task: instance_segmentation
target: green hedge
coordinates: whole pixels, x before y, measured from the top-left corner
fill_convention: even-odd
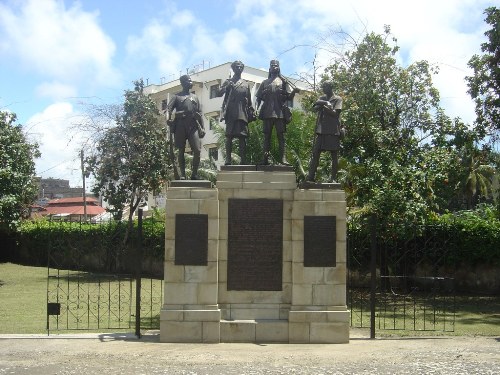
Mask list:
[[[75,254],[85,254],[90,263],[100,261],[94,266],[109,269],[122,267],[129,268],[133,266],[137,235],[137,223],[135,221],[128,248],[121,246],[127,223],[113,221],[99,224],[90,224],[70,222],[52,222],[45,220],[23,222],[16,235],[17,249],[14,259],[9,260],[34,265],[46,265],[49,247],[55,248],[58,259],[68,258],[65,263],[69,265],[77,261]],[[421,251],[419,256],[426,257],[427,263],[440,262],[447,265],[458,267],[463,264],[474,266],[479,264],[500,265],[500,222],[493,211],[486,206],[474,211],[454,213],[434,217],[424,226],[412,228],[412,231],[402,230],[394,233],[407,233],[391,240],[391,244],[378,238],[379,248],[392,249],[410,244]],[[367,221],[351,218],[348,221],[348,238],[351,251],[351,268],[362,268],[369,263],[370,236]],[[165,231],[164,222],[148,218],[143,221],[143,258],[163,263],[164,253]],[[413,262],[420,261],[414,257]]]
[[[50,263],[70,267],[81,266],[81,262],[89,264],[90,268],[109,271],[116,270],[128,272],[133,268],[136,257],[138,230],[137,222],[134,222],[134,227],[130,234],[128,245],[124,247],[123,240],[125,235],[127,223],[111,221],[97,224],[74,222],[52,222],[47,220],[25,221],[19,228],[16,234],[17,246],[17,252],[14,261],[34,265],[48,265],[49,248],[52,249]],[[147,219],[143,223],[143,243],[142,248],[143,258],[163,262],[165,230],[164,223]]]
[[[450,243],[453,247],[453,251],[449,252],[449,261],[456,265],[467,263],[473,265],[481,264],[500,265],[500,221],[496,216],[495,212],[486,206],[473,211],[465,211],[443,215],[439,217],[434,218],[431,223],[439,224],[438,228],[442,231],[447,233],[451,236]]]
[[[493,210],[487,207],[481,207],[474,211],[465,211],[438,216],[436,215],[428,220],[427,224],[419,226],[408,226],[404,228],[397,228],[390,233],[394,236],[388,239],[377,235],[377,243],[378,251],[386,253],[389,260],[403,262],[403,252],[412,264],[423,263],[429,265],[459,267],[465,264],[469,266],[484,265],[500,266],[500,221]],[[365,269],[369,266],[370,258],[370,229],[368,223],[368,218],[353,217],[348,220],[348,237],[351,260],[350,267],[354,269]],[[380,233],[379,227],[376,234]]]

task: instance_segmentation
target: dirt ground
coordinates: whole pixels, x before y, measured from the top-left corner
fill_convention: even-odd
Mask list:
[[[131,334],[32,335],[0,335],[0,374],[92,374],[206,374],[210,375],[227,374],[500,374],[500,337],[429,337],[368,339],[365,332],[352,331],[350,344],[337,345],[241,344],[172,344],[160,343],[158,332],[147,332],[140,340]]]

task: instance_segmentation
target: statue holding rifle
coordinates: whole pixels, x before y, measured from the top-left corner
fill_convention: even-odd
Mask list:
[[[192,171],[191,180],[199,180],[198,171],[200,162],[201,144],[201,139],[205,134],[199,101],[196,95],[191,93],[192,81],[188,75],[184,75],[180,77],[180,82],[182,86],[182,91],[174,95],[167,106],[167,122],[170,127],[170,131],[174,136],[175,146],[178,150],[178,158],[179,178],[182,180],[186,179],[185,166],[185,153],[186,141],[188,141],[193,154]],[[172,121],[172,114],[175,109],[175,119]]]

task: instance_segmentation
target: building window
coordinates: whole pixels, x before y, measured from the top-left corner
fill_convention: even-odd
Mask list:
[[[219,85],[217,84],[210,86],[210,99],[216,98],[219,91]]]
[[[211,147],[213,148],[209,148],[209,158],[215,161],[219,160],[218,159],[218,148],[216,147]]]
[[[293,108],[293,99],[291,100],[287,100],[286,104],[289,108]]]
[[[217,118],[215,117],[209,117],[209,130],[213,130],[215,126],[217,123]]]

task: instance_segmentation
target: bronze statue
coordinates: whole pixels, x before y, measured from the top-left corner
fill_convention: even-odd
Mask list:
[[[231,158],[233,138],[238,138],[239,144],[239,148],[240,164],[246,164],[246,140],[248,136],[248,123],[255,120],[254,110],[252,106],[251,94],[249,85],[247,81],[241,79],[241,75],[244,69],[244,64],[240,61],[235,61],[230,65],[234,73],[233,77],[225,81],[218,92],[218,96],[224,96],[223,104],[221,112],[221,118],[226,122],[225,139],[226,154],[225,165],[231,165]]]
[[[286,102],[293,99],[294,95],[301,91],[295,87],[290,92],[290,84],[280,73],[279,61],[271,59],[268,78],[262,82],[256,94],[257,104],[257,111],[263,101],[259,114],[259,118],[263,120],[264,143],[263,148],[264,156],[261,165],[269,165],[269,157],[272,128],[275,127],[279,145],[279,159],[278,163],[284,165],[289,165],[285,157],[285,145],[284,134],[286,130],[286,126],[290,119],[290,109],[286,106]]]
[[[167,122],[170,127],[171,134],[174,134],[175,146],[178,150],[179,179],[186,180],[185,171],[185,148],[187,140],[193,153],[192,171],[191,180],[199,180],[198,171],[200,161],[201,145],[201,138],[205,135],[199,101],[195,94],[189,93],[192,86],[192,79],[187,75],[180,76],[180,82],[182,86],[182,91],[173,96],[167,106]],[[175,111],[175,119],[171,120],[174,109]]]
[[[321,84],[322,91],[325,95],[320,97],[313,106],[313,109],[318,112],[316,124],[314,145],[313,146],[311,162],[310,162],[308,175],[306,179],[308,181],[314,182],[316,172],[319,162],[320,153],[323,151],[330,151],[332,159],[331,175],[330,182],[335,182],[337,178],[338,166],[338,152],[340,148],[340,139],[344,132],[340,120],[340,113],[342,109],[342,97],[333,94],[333,83],[326,81]]]

